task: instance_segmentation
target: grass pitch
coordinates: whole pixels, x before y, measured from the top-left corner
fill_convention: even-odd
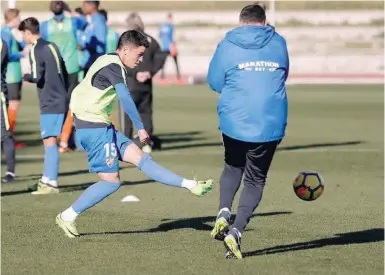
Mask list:
[[[121,177],[124,182],[120,190],[78,218],[78,228],[83,237],[74,240],[67,238],[54,222],[57,213],[72,204],[85,188],[97,180],[95,175],[89,174],[85,153],[77,152],[61,156],[60,177],[61,195],[33,196],[26,191],[27,186],[38,179],[42,170],[44,152],[40,141],[36,90],[30,86],[24,88],[21,109],[16,127],[16,138],[27,143],[28,147],[17,151],[17,173],[19,181],[2,187],[2,244],[2,274],[238,274],[383,274],[384,245],[383,196],[383,85],[359,86],[308,85],[304,86],[289,86],[289,121],[287,134],[273,161],[262,201],[243,236],[243,250],[245,260],[224,260],[224,248],[221,242],[210,239],[210,233],[217,211],[219,184],[207,197],[198,198],[181,189],[168,187],[148,180],[140,171],[127,165],[122,165]],[[217,129],[216,105],[217,95],[204,86],[155,88],[155,120],[156,132],[164,141],[164,150],[152,154],[157,162],[189,178],[194,170],[202,179],[210,176],[218,181],[223,165],[223,152],[220,135]],[[315,202],[304,202],[296,197],[292,189],[292,180],[299,171],[307,169],[319,171],[325,180],[325,193]],[[121,203],[121,199],[128,195],[136,195],[142,201],[133,203]]]

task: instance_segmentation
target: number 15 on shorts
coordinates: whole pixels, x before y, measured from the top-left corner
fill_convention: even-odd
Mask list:
[[[104,146],[106,157],[106,164],[110,167],[112,167],[114,164],[116,156],[117,158],[117,153],[116,144],[114,143],[106,143]]]

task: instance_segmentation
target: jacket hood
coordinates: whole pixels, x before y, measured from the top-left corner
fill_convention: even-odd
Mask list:
[[[235,28],[227,33],[225,39],[234,44],[242,48],[249,49],[257,49],[262,48],[267,45],[273,36],[275,32],[274,28],[270,26],[243,26]]]

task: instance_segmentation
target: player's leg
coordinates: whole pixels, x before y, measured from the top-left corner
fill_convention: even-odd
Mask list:
[[[73,127],[74,119],[72,115],[70,110],[69,110],[66,117],[63,127],[61,137],[59,150],[61,153],[69,151],[70,149],[68,146],[68,142],[71,136],[73,131]],[[69,97],[70,100],[73,89],[77,86],[79,82],[78,81],[79,76],[77,72],[72,74],[68,74],[67,78]]]
[[[9,130],[9,123],[5,103],[5,99],[3,95],[0,106],[1,110],[0,111],[1,119],[1,141],[6,161],[7,167],[7,171],[4,178],[2,180],[3,183],[9,183],[13,181],[15,177],[15,147],[13,138],[11,133]]]
[[[225,165],[220,178],[220,199],[219,210],[213,230],[211,232],[212,237],[219,240],[223,240],[228,230],[231,214],[232,204],[235,196],[240,186],[246,162],[246,155],[248,148],[248,143],[242,142],[231,138],[223,134],[222,136],[224,149],[225,149]]]
[[[17,82],[19,83],[11,83],[7,84],[8,92],[9,105],[8,108],[8,117],[10,126],[10,130],[11,134],[13,134],[15,129],[17,117],[18,112],[21,99],[21,96],[22,82]],[[19,142],[15,142],[15,147],[17,148],[21,148],[25,147],[25,143]]]
[[[18,111],[21,98],[21,83],[9,83],[8,85],[7,83],[8,95],[9,102],[8,111],[8,115],[10,127],[10,130],[13,134],[14,130]]]
[[[38,184],[37,191],[31,193],[35,195],[39,195],[55,193],[59,192],[57,180],[58,180],[59,164],[59,153],[57,145],[57,136],[61,133],[65,114],[43,114],[40,116],[41,136],[42,136],[45,153],[44,162],[44,169],[43,176]]]
[[[236,217],[231,229],[226,237],[224,241],[225,245],[228,250],[227,256],[230,258],[233,257],[240,259],[242,256],[240,248],[241,242],[241,237],[254,211],[261,201],[267,175],[274,155],[278,144],[278,141],[256,144],[254,148],[249,150],[246,156],[246,162],[244,182],[244,187],[241,194]]]
[[[117,147],[114,141],[113,127],[108,128],[77,129],[77,138],[87,152],[88,156],[88,160],[90,168],[90,172],[98,173],[100,180],[87,188],[75,202],[71,206],[61,213],[57,215],[56,222],[60,228],[62,228],[66,235],[71,238],[79,236],[75,223],[75,219],[81,214],[101,201],[119,189],[120,185]]]
[[[177,75],[177,79],[180,80],[181,78],[179,66],[178,60],[178,56],[177,55],[173,56],[173,57],[176,69]]]
[[[161,183],[172,186],[185,188],[190,190],[190,192],[197,196],[202,196],[212,189],[213,182],[214,181],[210,179],[206,181],[199,181],[186,179],[163,167],[155,162],[149,154],[145,153],[136,145],[130,140],[121,134],[122,133],[117,132],[118,147],[120,155],[122,161],[133,164],[139,168],[147,177]]]

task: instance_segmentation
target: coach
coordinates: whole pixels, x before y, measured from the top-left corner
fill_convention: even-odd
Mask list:
[[[253,212],[260,202],[269,168],[278,144],[284,136],[287,122],[288,105],[285,84],[289,70],[289,58],[285,39],[270,26],[266,26],[266,17],[264,9],[257,5],[248,5],[242,9],[239,18],[240,26],[228,32],[225,37],[219,44],[209,66],[208,77],[208,83],[211,89],[219,93],[219,100],[217,108],[219,119],[219,128],[222,133],[225,155],[225,166],[220,179],[220,202],[218,218],[228,224],[233,200],[244,173],[244,187],[241,195],[235,222],[224,240],[230,253],[235,254],[236,258],[241,258],[240,249],[240,238]],[[217,222],[211,236],[217,237],[222,228]],[[228,245],[236,242],[236,246]]]
[[[144,53],[142,62],[134,69],[127,69],[127,84],[134,101],[142,119],[145,129],[150,136],[150,142],[142,148],[145,152],[150,153],[153,148],[160,148],[160,140],[153,135],[153,89],[152,78],[163,66],[167,55],[163,53],[157,41],[148,34],[144,33],[147,37],[150,43],[150,45]],[[124,112],[119,107],[120,113],[120,123],[122,132],[128,137],[132,138],[133,129],[132,122]],[[129,29],[144,32],[144,25],[140,16],[136,13],[132,13],[128,17],[126,21]]]

